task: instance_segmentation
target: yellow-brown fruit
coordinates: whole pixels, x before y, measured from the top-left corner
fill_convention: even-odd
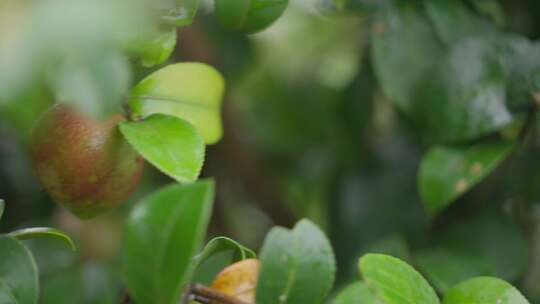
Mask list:
[[[57,104],[47,111],[37,122],[32,133],[30,141],[30,154],[33,166],[40,181],[54,201],[64,206],[81,218],[89,218],[111,209],[128,198],[138,185],[143,169],[143,160],[138,154],[127,142],[119,132],[117,125],[123,118],[118,115],[104,122],[100,122],[82,114],[65,104]]]
[[[255,303],[255,295],[260,266],[260,261],[256,259],[246,259],[233,264],[223,269],[216,277],[212,285],[212,288],[222,293],[236,298],[246,303]]]

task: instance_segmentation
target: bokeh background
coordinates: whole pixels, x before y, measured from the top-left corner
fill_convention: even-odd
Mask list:
[[[254,249],[259,249],[267,231],[274,225],[292,226],[299,218],[309,217],[324,229],[333,244],[338,262],[336,289],[357,278],[357,258],[365,252],[385,252],[401,257],[420,267],[439,291],[444,291],[450,282],[480,274],[500,276],[517,285],[531,300],[540,299],[540,139],[536,133],[521,154],[506,161],[489,177],[436,217],[429,217],[418,194],[417,172],[420,159],[429,145],[383,94],[374,74],[369,54],[370,14],[354,11],[334,12],[330,3],[306,0],[292,0],[284,15],[268,29],[251,35],[227,31],[217,24],[210,1],[203,1],[193,25],[178,29],[177,47],[167,62],[196,61],[209,63],[222,72],[226,80],[226,94],[223,104],[224,137],[218,144],[208,147],[203,176],[214,177],[217,183],[217,195],[209,236],[227,235]],[[130,200],[110,213],[88,221],[79,220],[52,202],[35,177],[28,159],[27,138],[37,117],[59,98],[75,102],[88,112],[104,116],[120,112],[123,99],[131,86],[160,66],[146,68],[126,56],[117,33],[154,25],[143,10],[121,1],[46,0],[42,1],[3,0],[0,4],[0,197],[7,201],[6,213],[0,224],[0,233],[19,227],[47,225],[66,230],[76,241],[79,251],[71,252],[54,239],[27,241],[38,261],[41,277],[41,303],[117,303],[123,286],[118,273],[124,217],[140,198],[173,180],[146,165],[143,183]],[[505,29],[535,39],[540,37],[540,3],[535,0],[499,1],[492,17]]]

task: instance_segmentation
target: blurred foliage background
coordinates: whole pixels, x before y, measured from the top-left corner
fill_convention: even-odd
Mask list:
[[[208,149],[203,175],[217,178],[217,199],[211,224],[211,236],[226,235],[256,250],[272,225],[291,226],[298,218],[309,217],[325,229],[335,249],[339,268],[337,289],[357,277],[356,258],[367,252],[386,252],[412,262],[442,292],[463,279],[478,275],[495,275],[514,283],[533,303],[540,303],[540,177],[538,120],[532,119],[526,145],[521,145],[498,168],[449,207],[434,215],[426,211],[418,190],[417,179],[420,160],[431,145],[440,139],[424,135],[438,128],[453,128],[442,120],[419,125],[383,91],[374,63],[373,32],[384,30],[376,26],[373,0],[339,1],[292,0],[284,15],[268,29],[251,35],[226,31],[216,23],[212,1],[202,1],[194,24],[177,30],[177,46],[167,62],[200,61],[213,65],[225,75],[227,87],[223,108],[224,139]],[[28,135],[37,117],[56,100],[66,100],[99,117],[119,112],[129,87],[160,66],[145,68],[124,45],[127,37],[156,27],[144,1],[68,0],[23,1],[3,0],[0,4],[0,196],[7,201],[6,216],[0,224],[0,231],[43,223],[65,230],[76,239],[79,250],[73,254],[51,239],[28,241],[39,263],[42,284],[41,303],[115,303],[123,287],[117,271],[124,216],[139,198],[172,181],[147,165],[143,184],[129,202],[111,213],[83,222],[54,205],[33,174],[26,149]],[[540,3],[535,0],[509,1],[475,0],[465,2],[466,9],[502,31],[516,33],[534,41],[540,37]],[[416,67],[438,58],[427,50],[429,42],[404,36],[403,46],[393,48],[397,55],[418,54]],[[388,72],[404,79],[414,76],[414,70],[397,65]],[[521,130],[522,120],[496,131],[509,136]],[[460,57],[459,69],[475,65],[477,58]],[[413,6],[422,6],[424,1],[404,1]],[[437,86],[426,79],[420,86]],[[442,115],[463,115],[445,111]]]

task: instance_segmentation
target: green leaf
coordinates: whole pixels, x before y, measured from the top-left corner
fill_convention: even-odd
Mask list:
[[[461,39],[452,49],[423,84],[416,97],[414,117],[418,127],[431,139],[438,142],[453,142],[468,141],[501,129],[512,122],[512,116],[506,105],[506,81],[504,68],[501,62],[499,53],[491,38],[483,36]]]
[[[482,34],[486,34],[494,30],[491,24],[475,15],[460,1],[452,0],[431,0],[426,2],[425,2],[427,13],[435,27],[438,35],[446,44],[452,44],[466,36]]]
[[[164,28],[146,29],[145,33],[141,33],[129,43],[128,48],[129,52],[139,59],[140,59],[143,66],[149,67],[163,63],[170,57],[175,48],[177,40],[177,34],[176,27],[168,27]]]
[[[5,236],[13,237],[19,240],[24,240],[39,237],[51,237],[56,238],[62,240],[66,244],[74,251],[76,250],[75,244],[71,238],[66,234],[62,231],[54,228],[46,227],[34,227],[30,228],[26,228],[18,230],[12,231]]]
[[[189,123],[179,118],[161,114],[153,114],[143,120],[134,122],[130,121],[120,122],[119,126],[122,133],[133,147],[147,160],[161,171],[180,182],[191,182],[196,180],[200,173],[204,160],[205,149],[204,142],[195,128]]]
[[[529,303],[525,297],[514,287],[505,281],[492,277],[478,277],[463,282],[453,287],[444,297],[443,304],[481,303],[506,304],[527,304]]]
[[[415,108],[416,92],[419,86],[423,85],[426,77],[433,77],[430,73],[435,65],[439,63],[443,53],[443,49],[427,19],[421,13],[417,6],[409,2],[402,1],[399,5],[394,5],[378,12],[372,25],[372,60],[376,76],[385,94],[399,109],[410,117],[414,117]]]
[[[527,241],[517,224],[510,220],[499,216],[494,216],[490,217],[482,216],[468,221],[462,222],[440,236],[438,238],[442,244],[456,252],[463,252],[480,256],[490,264],[490,268],[494,270],[494,275],[510,281],[518,279],[527,267],[528,246]],[[500,246],[503,242],[506,246]]]
[[[507,104],[510,109],[523,110],[524,107],[532,105],[534,101],[533,94],[540,92],[540,43],[534,43],[525,37],[514,35],[505,35],[497,42],[503,61],[503,65],[507,74]]]
[[[333,284],[335,275],[335,261],[331,245],[321,230],[311,222],[307,220],[302,220],[291,230],[279,227],[273,228],[267,236],[260,253],[260,259],[262,264],[257,287],[256,300],[257,304],[274,304],[278,303],[299,304],[311,303],[313,304],[322,303]]]
[[[440,302],[434,290],[424,278],[416,270],[406,263],[396,258],[387,255],[377,254],[367,254],[362,257],[359,264],[360,270],[366,282],[376,290],[376,294],[381,297],[386,304],[408,304],[412,303],[425,304],[435,304]]]
[[[19,304],[33,304],[37,303],[39,290],[38,281],[38,272],[36,264],[30,251],[22,244],[17,240],[11,237],[1,236],[0,241],[0,299],[10,299],[10,301],[0,303]]]
[[[384,254],[393,256],[407,262],[411,261],[411,256],[408,245],[406,240],[403,236],[399,234],[394,234],[396,235],[391,235],[375,243],[368,248],[367,252],[374,253]]]
[[[348,286],[343,290],[339,293],[332,303],[335,304],[383,304],[368,287],[365,283],[361,282],[357,282]]]
[[[473,0],[472,3],[475,8],[479,13],[488,17],[498,26],[501,27],[505,25],[506,21],[506,17],[502,6],[498,0]]]
[[[228,29],[250,33],[258,32],[269,26],[280,17],[288,6],[288,0],[215,0],[215,9],[216,15],[221,25]]]
[[[5,201],[2,199],[0,199],[0,219],[1,221],[5,208]]]
[[[475,144],[471,146],[436,146],[430,149],[423,158],[421,162],[418,176],[419,192],[428,211],[432,213],[436,213],[440,211],[461,195],[480,181],[495,169],[498,164],[506,158],[514,147],[514,143],[509,141],[497,141],[493,142],[483,142]]]
[[[135,301],[141,304],[171,304],[176,303],[193,273],[193,257],[199,249],[204,238],[211,212],[214,193],[214,183],[210,181],[202,181],[183,186],[177,185],[168,186],[142,200],[132,211],[127,221],[124,234],[123,274],[127,285]]]
[[[466,279],[478,276],[489,275],[495,275],[495,270],[492,264],[483,256],[475,252],[468,252],[441,247],[422,250],[415,255],[415,260],[418,267],[436,288],[440,293],[445,293],[454,285]]]
[[[222,136],[222,130],[220,112],[220,107],[224,92],[224,80],[221,74],[211,66],[201,63],[188,62],[169,65],[151,74],[134,87],[128,101],[133,117],[145,117],[154,113],[161,113],[179,117],[186,120],[195,126],[207,144],[216,143]]]
[[[160,10],[161,20],[166,23],[180,27],[190,25],[193,21],[199,6],[199,0],[160,0],[156,2]]]
[[[198,265],[202,263],[213,255],[222,252],[232,252],[233,262],[251,258],[256,258],[256,254],[252,250],[229,238],[225,237],[216,237],[209,241],[200,254],[195,257],[196,263]]]

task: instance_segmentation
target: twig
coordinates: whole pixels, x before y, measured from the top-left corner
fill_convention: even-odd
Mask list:
[[[203,303],[210,303],[231,304],[250,304],[245,302],[224,294],[214,289],[205,286],[200,284],[190,284],[189,291],[194,297],[193,299]]]

